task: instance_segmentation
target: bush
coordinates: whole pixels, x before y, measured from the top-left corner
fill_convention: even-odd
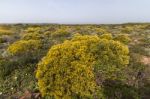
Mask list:
[[[78,38],[76,38],[81,40],[72,39],[74,40],[64,42],[63,44],[56,45],[52,47],[46,56],[42,60],[38,65],[36,76],[38,80],[38,82],[39,88],[43,96],[50,96],[56,98],[70,99],[72,97],[76,97],[74,96],[81,97],[92,97],[93,93],[95,90],[96,84],[94,80],[94,75],[92,71],[93,68],[92,65],[94,61],[93,60],[94,58],[88,53],[89,49],[88,47],[95,42],[97,42],[98,38],[99,37],[93,36],[95,37],[86,36],[84,37]]]
[[[44,39],[44,35],[43,34],[35,33],[26,33],[28,34],[24,34],[22,37],[23,40],[39,40]]]
[[[107,34],[108,32],[108,31],[102,28],[96,28],[95,31],[97,35]]]
[[[100,35],[100,38],[105,39],[111,40],[112,39],[112,35],[107,33],[107,34]]]
[[[128,52],[128,47],[121,43],[120,42],[104,38],[100,38],[97,36],[83,36],[77,35],[71,40],[58,45],[53,46],[49,51],[47,55],[42,60],[38,65],[36,76],[38,80],[38,84],[41,92],[43,96],[50,96],[56,98],[70,98],[74,96],[77,96],[81,98],[86,97],[93,97],[93,92],[95,92],[96,82],[95,83],[94,70],[96,75],[101,75],[102,78],[97,78],[100,79],[116,79],[121,76],[123,70],[129,62]]]
[[[70,33],[65,29],[60,29],[56,31],[51,34],[52,37],[55,38],[59,38],[66,37],[70,36]]]
[[[10,45],[7,50],[8,57],[11,57],[11,60],[18,62],[17,63],[21,65],[25,65],[29,63],[37,63],[41,58],[45,52],[40,50],[42,50],[42,45],[41,41],[37,40],[19,40],[21,41],[17,41]]]
[[[18,41],[9,46],[7,50],[10,54],[15,55],[20,55],[21,53],[21,55],[34,52],[36,50],[40,49],[41,47],[41,42],[38,40],[21,40],[19,41]]]
[[[120,34],[118,35],[113,39],[119,41],[125,44],[127,44],[131,41],[129,37],[128,36],[123,34]]]

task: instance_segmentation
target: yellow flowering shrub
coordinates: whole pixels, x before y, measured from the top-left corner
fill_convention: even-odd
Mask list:
[[[95,74],[100,74],[104,80],[110,78],[114,79],[118,77],[118,75],[124,67],[128,64],[129,61],[128,52],[129,54],[128,47],[118,41],[114,41],[114,40],[110,38],[106,38],[103,35],[104,39],[97,36],[86,36],[76,35],[73,39],[65,41],[65,42],[61,44],[55,45],[51,48],[47,54],[38,65],[38,68],[36,74],[36,78],[38,79],[38,83],[40,91],[42,94],[42,96],[50,96],[56,99],[71,99],[76,96],[83,98],[88,97],[92,98],[93,97],[93,93],[96,92],[96,79]]]
[[[111,34],[107,33],[99,36],[101,39],[106,39],[111,40],[113,38]]]
[[[10,54],[15,55],[17,55],[27,53],[29,52],[30,53],[35,51],[36,50],[40,49],[41,45],[41,42],[38,40],[19,40],[21,41],[17,41],[10,45],[7,50]]]
[[[66,41],[62,44],[56,45],[51,48],[48,53],[42,60],[38,65],[36,76],[38,80],[38,82],[39,88],[43,96],[51,96],[55,98],[56,99],[70,99],[74,96],[87,97],[91,97],[95,91],[96,85],[94,76],[93,71],[94,58],[91,53],[88,53],[90,49],[89,48],[90,46],[98,41],[98,37],[94,36],[85,36],[83,37],[76,37],[70,41]]]
[[[123,34],[120,34],[118,35],[113,39],[119,41],[125,44],[128,44],[131,40],[127,35]]]
[[[44,39],[44,35],[43,34],[35,33],[27,33],[23,35],[22,38],[24,40],[32,40],[30,39],[35,40],[39,40]]]
[[[66,37],[70,36],[70,34],[67,29],[58,29],[58,30],[52,33],[51,36],[55,38]]]
[[[125,33],[129,33],[129,34],[134,30],[133,26],[124,26],[121,30],[121,32]]]
[[[30,27],[26,29],[25,32],[26,33],[42,33],[42,31],[41,27]]]
[[[101,28],[95,28],[94,33],[95,31],[97,35],[107,34],[109,32],[105,29]]]

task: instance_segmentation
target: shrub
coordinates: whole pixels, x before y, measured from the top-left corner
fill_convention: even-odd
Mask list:
[[[36,76],[38,80],[38,84],[41,92],[43,96],[50,96],[56,98],[60,98],[69,99],[74,96],[83,97],[90,97],[92,96],[96,86],[94,79],[94,75],[92,71],[93,68],[92,65],[94,62],[94,58],[90,55],[92,54],[88,53],[89,49],[88,46],[89,46],[98,40],[98,37],[94,36],[96,37],[85,36],[85,37],[73,39],[74,40],[64,42],[63,44],[56,45],[52,47],[48,53],[38,65]],[[79,40],[76,39],[81,39]]]
[[[19,64],[21,65],[25,65],[29,63],[37,63],[41,58],[43,55],[44,54],[45,56],[45,52],[43,50],[42,52],[43,45],[41,41],[39,40],[19,40],[21,41],[17,41],[10,45],[7,49],[6,54],[9,56],[7,57],[11,57],[11,60],[15,61]]]
[[[13,43],[13,44],[9,46],[7,50],[10,54],[15,55],[21,55],[34,52],[36,50],[40,49],[41,47],[41,42],[38,40],[19,40],[21,41],[17,41]]]
[[[120,34],[118,35],[113,39],[119,41],[125,44],[127,44],[131,41],[129,37],[128,36],[123,34]]]
[[[107,33],[107,34],[100,35],[100,38],[105,39],[111,40],[112,39],[112,35]]]
[[[56,31],[51,34],[52,37],[55,38],[67,37],[71,35],[70,34],[66,29],[60,29]]]
[[[23,35],[22,38],[24,40],[39,40],[44,39],[44,35],[43,34],[35,33],[27,33]]]
[[[116,79],[121,76],[123,68],[124,69],[125,68],[129,61],[128,52],[129,54],[128,47],[121,43],[120,42],[109,39],[104,38],[100,38],[97,36],[83,36],[77,35],[71,40],[58,45],[53,46],[49,51],[48,53],[42,60],[38,65],[36,76],[38,80],[38,84],[41,92],[43,96],[50,96],[56,98],[70,98],[74,96],[82,97],[91,97],[93,96],[93,92],[95,92],[95,87],[96,85],[95,83],[94,70],[96,75],[99,75],[103,78],[97,78],[100,79]]]
[[[108,31],[102,28],[96,28],[95,31],[97,35],[107,34],[108,32]]]
[[[135,29],[131,26],[126,26],[120,30],[122,31],[120,32],[126,33],[130,33]]]
[[[41,27],[30,27],[26,29],[25,32],[28,33],[42,33],[42,31]]]

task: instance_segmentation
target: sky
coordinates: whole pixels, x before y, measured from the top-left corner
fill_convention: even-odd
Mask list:
[[[0,0],[0,23],[51,23],[72,24],[114,24],[118,23],[139,22],[150,22],[150,0]]]

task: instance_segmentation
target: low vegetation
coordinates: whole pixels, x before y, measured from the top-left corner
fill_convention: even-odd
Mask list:
[[[150,55],[150,24],[145,23],[141,24],[136,24],[105,25],[71,25],[43,24],[45,25],[27,24],[0,25],[0,98],[3,99],[21,99],[19,98],[28,99],[40,99],[38,98],[47,99],[150,99],[150,61],[149,63]]]

